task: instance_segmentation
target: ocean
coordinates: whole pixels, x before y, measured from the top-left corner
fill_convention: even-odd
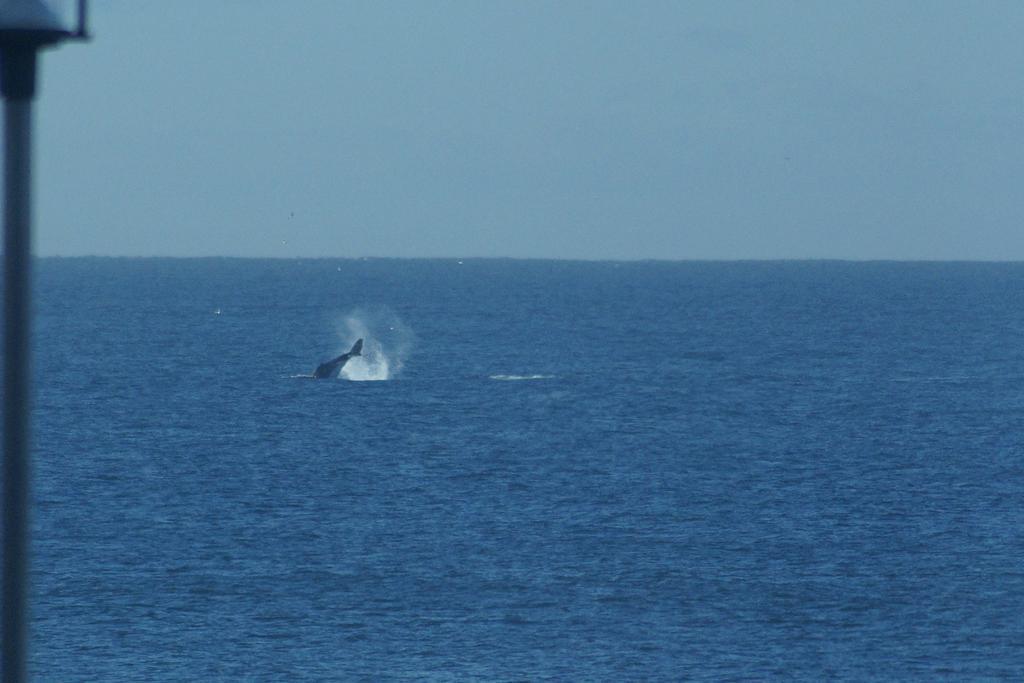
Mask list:
[[[574,262],[498,260],[293,260],[48,258],[35,262],[32,675],[38,681],[256,681],[999,680],[1024,679],[1024,264],[793,262]],[[347,350],[358,337],[366,347],[334,380],[309,379],[316,365]]]

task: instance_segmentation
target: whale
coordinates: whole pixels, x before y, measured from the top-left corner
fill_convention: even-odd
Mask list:
[[[332,378],[336,376],[348,361],[355,356],[361,356],[361,352],[363,345],[363,339],[359,338],[355,343],[350,351],[319,365],[314,372],[312,376],[316,379]]]

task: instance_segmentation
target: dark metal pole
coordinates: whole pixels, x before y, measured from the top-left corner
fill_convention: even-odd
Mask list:
[[[4,133],[5,151],[4,174],[4,352],[3,366],[4,382],[3,441],[4,456],[3,507],[4,556],[3,561],[3,621],[2,670],[4,683],[17,683],[27,680],[29,481],[29,421],[30,405],[29,376],[31,229],[31,123],[38,45],[7,45],[0,49],[0,85],[4,99]]]
[[[85,39],[85,1],[79,0],[79,32],[72,33],[60,27],[55,18],[39,0],[8,1],[0,7],[0,93],[4,101],[4,228],[3,281],[4,285],[3,414],[3,545],[2,666],[2,683],[20,683],[27,680],[30,475],[30,323],[32,102],[35,95],[38,54],[40,49],[72,38]]]
[[[29,372],[31,234],[30,230],[31,144],[32,101],[27,99],[7,99],[4,104],[5,146],[4,187],[4,401],[3,424],[4,476],[3,652],[3,682],[26,681],[29,499],[29,415],[30,411]]]

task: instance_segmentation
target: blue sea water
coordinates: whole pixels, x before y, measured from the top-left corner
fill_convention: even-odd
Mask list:
[[[852,680],[1021,679],[1024,675],[1024,264],[803,263],[602,263],[486,260],[304,260],[42,259],[36,267],[32,672],[39,681],[358,680]],[[368,352],[335,381],[302,378],[360,336]]]

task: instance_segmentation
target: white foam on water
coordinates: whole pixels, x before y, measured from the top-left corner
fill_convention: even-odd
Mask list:
[[[489,379],[501,381],[511,381],[532,380],[551,379],[555,377],[554,375],[533,374],[531,375],[511,375],[500,374],[496,375],[491,375]]]

